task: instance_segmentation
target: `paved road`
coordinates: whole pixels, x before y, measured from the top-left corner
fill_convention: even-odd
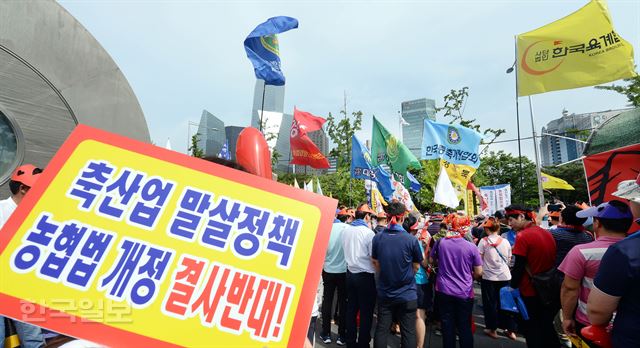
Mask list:
[[[484,318],[482,313],[479,286],[475,286],[476,298],[476,304],[474,307],[474,318],[477,328],[474,338],[474,347],[483,348],[522,348],[526,347],[525,341],[523,337],[519,336],[516,341],[510,340],[503,336],[501,336],[497,339],[490,338],[483,333],[484,325]],[[432,327],[428,329],[425,341],[425,348],[438,348],[442,347],[442,337],[435,334]],[[332,325],[332,334],[334,342],[330,344],[324,344],[319,341],[319,337],[316,337],[316,342],[315,347],[330,348],[340,348],[335,342],[337,335],[337,326]],[[390,336],[388,348],[396,348],[400,347],[400,335]],[[318,321],[317,334],[320,329],[320,321]],[[375,328],[375,319],[374,326]]]

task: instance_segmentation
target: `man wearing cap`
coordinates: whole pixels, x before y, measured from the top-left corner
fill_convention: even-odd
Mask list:
[[[346,276],[347,266],[342,245],[343,231],[348,225],[336,218],[333,224],[325,259],[322,274],[323,285],[322,318],[322,328],[320,336],[324,344],[328,344],[332,342],[331,333],[331,327],[332,311],[334,294],[337,289],[337,304],[339,317],[337,318],[338,330],[338,337],[336,341],[338,345],[345,345],[345,333],[346,329],[345,324],[347,298],[346,295]],[[337,210],[335,214],[340,214],[342,210]]]
[[[512,272],[511,287],[518,288],[521,294],[529,315],[529,320],[521,320],[518,325],[526,339],[527,346],[531,348],[559,347],[560,343],[555,329],[553,325],[554,318],[558,311],[558,305],[544,306],[538,297],[532,283],[531,276],[548,271],[554,267],[556,256],[556,245],[551,233],[535,224],[535,215],[532,210],[518,205],[511,205],[505,208],[509,224],[513,230],[517,232],[517,238],[512,253],[515,258],[515,263]]]
[[[374,232],[377,234],[383,231],[387,228],[387,218],[386,213],[382,212],[377,215],[377,224],[375,228],[374,227]]]
[[[594,285],[589,295],[587,306],[589,321],[594,325],[606,325],[610,320],[614,312],[616,312],[612,333],[612,347],[635,347],[640,346],[640,331],[637,326],[640,321],[640,272],[640,233],[636,232],[623,240],[609,247],[602,258],[598,272],[594,280]],[[620,184],[617,191],[612,195],[629,200],[631,204],[631,209],[636,218],[640,215],[640,175],[635,182],[630,180]],[[605,220],[594,217],[594,225],[598,219],[603,225],[608,224],[611,229],[610,222]],[[591,214],[596,214],[592,209],[585,211]],[[617,229],[624,229],[621,224]]]
[[[347,348],[360,348],[369,347],[371,336],[371,329],[376,298],[376,289],[374,276],[375,270],[371,259],[372,241],[375,235],[370,226],[371,216],[376,216],[366,203],[361,203],[355,213],[355,220],[343,230],[342,234],[344,254],[347,265],[347,274],[346,278],[347,294],[346,329]],[[359,311],[360,323],[359,332],[357,328],[357,317]]]
[[[572,205],[564,208],[560,213],[559,223],[555,229],[549,229],[556,243],[556,256],[555,267],[559,266],[571,249],[577,245],[591,242],[594,240],[592,236],[587,233],[583,225],[587,219],[577,216],[577,213],[582,211],[579,207]]]
[[[558,269],[565,274],[561,292],[561,298],[563,318],[563,329],[567,335],[580,335],[580,330],[584,327],[590,325],[587,313],[587,301],[593,286],[594,279],[598,271],[602,257],[610,246],[624,239],[627,231],[632,221],[632,215],[627,204],[616,200],[612,200],[597,207],[577,212],[577,217],[585,219],[590,216],[594,218],[594,231],[596,235],[596,240],[592,242],[578,245],[572,248],[560,265]]]
[[[4,200],[0,201],[0,231],[4,225],[30,189],[36,182],[42,170],[30,164],[26,164],[17,168],[12,175],[9,182],[9,187],[11,192],[11,196]],[[19,337],[22,348],[44,347],[44,339],[42,331],[39,327],[15,320],[13,322]],[[0,343],[4,342],[5,332],[5,322],[4,317],[0,316],[0,333],[2,340]]]
[[[389,227],[374,237],[372,243],[372,258],[374,266],[378,273],[377,292],[378,300],[378,319],[375,332],[374,343],[374,348],[386,348],[390,327],[394,313],[400,324],[401,332],[401,347],[406,348],[416,347],[416,326],[417,292],[415,280],[415,275],[423,258],[418,239],[406,231],[402,225],[406,208],[404,204],[399,202],[393,202],[385,207],[385,211],[390,218]],[[412,216],[413,227],[409,225],[409,229],[417,229],[418,220]]]

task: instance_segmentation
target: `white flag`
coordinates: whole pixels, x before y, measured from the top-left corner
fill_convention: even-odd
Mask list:
[[[401,115],[400,117],[400,125],[403,126],[408,126],[410,125]]]
[[[310,192],[314,192],[313,187],[313,183],[312,179],[307,183],[305,183],[305,188],[304,188],[305,190]]]
[[[441,166],[439,175],[436,187],[434,194],[434,202],[444,205],[451,208],[458,208],[459,202],[456,192],[452,184],[444,167]]]
[[[320,183],[318,178],[316,178],[317,182],[316,180],[317,189],[316,187],[316,193],[322,195],[323,195],[322,189],[321,188]]]
[[[170,138],[167,138],[167,142],[166,143],[165,148],[169,150],[173,150],[172,149],[170,141]]]
[[[296,178],[294,176],[294,182],[293,184],[295,188],[300,188],[300,187],[298,183]]]

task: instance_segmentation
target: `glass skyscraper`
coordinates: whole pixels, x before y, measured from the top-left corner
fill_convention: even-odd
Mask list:
[[[203,110],[200,122],[198,128],[197,138],[198,140],[198,147],[203,150],[205,156],[217,156],[225,142],[225,126],[224,122],[206,110]]]
[[[424,119],[428,119],[435,121],[436,120],[435,113],[435,100],[423,98],[421,99],[413,100],[402,102],[401,107],[401,116],[409,125],[402,125],[402,141],[419,160],[421,156],[420,154],[423,134]]]

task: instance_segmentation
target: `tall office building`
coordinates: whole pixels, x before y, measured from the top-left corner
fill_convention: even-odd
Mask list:
[[[431,99],[422,98],[422,99],[413,100],[402,102],[401,107],[401,116],[409,125],[402,125],[402,141],[417,158],[420,159],[420,153],[423,135],[424,120],[427,118],[434,121],[436,120],[435,101]]]
[[[291,159],[290,154],[290,136],[291,126],[293,119],[293,115],[289,114],[283,114],[281,124],[278,135],[275,147],[275,151],[280,155],[278,162],[275,169],[280,172],[290,172],[290,167],[289,163]]]
[[[284,102],[284,86],[279,86],[265,85],[263,80],[257,79],[254,91],[254,96],[252,114],[251,126],[260,129],[260,119],[261,115],[260,110],[264,110],[272,115],[283,114]],[[269,121],[266,112],[263,116],[263,123],[267,123]],[[272,122],[280,124],[280,119],[276,122]],[[278,133],[279,129],[275,131]]]
[[[225,129],[226,140],[228,141],[228,145],[229,147],[228,149],[232,160],[236,161],[236,146],[238,137],[240,133],[246,127],[232,126],[226,126]]]
[[[609,119],[629,109],[630,108],[621,109],[579,114],[569,114],[567,110],[563,110],[562,117],[551,121],[542,129],[540,144],[542,165],[547,166],[555,165],[576,159],[581,155],[584,149],[584,145],[581,141],[586,141],[593,130]],[[546,135],[544,134],[551,134],[576,139],[577,141]]]
[[[217,156],[225,142],[225,127],[224,122],[206,110],[203,110],[200,122],[198,128],[198,133],[197,137],[198,141],[198,147],[203,150],[205,156]]]

